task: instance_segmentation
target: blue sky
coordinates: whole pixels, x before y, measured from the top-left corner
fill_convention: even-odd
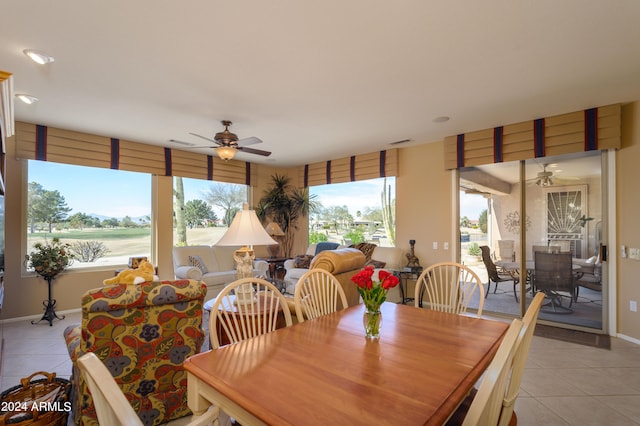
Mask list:
[[[150,215],[151,209],[151,178],[148,174],[129,172],[116,171],[108,169],[82,167],[39,161],[29,161],[29,182],[36,182],[42,185],[45,190],[58,190],[65,199],[68,207],[72,208],[71,214],[78,213],[95,214],[120,218],[125,216],[136,217]],[[94,178],[89,183],[86,178],[88,170]],[[119,201],[114,204],[114,199]]]
[[[487,199],[483,196],[479,194],[465,194],[464,196],[462,192],[460,194],[460,216],[463,217],[465,216],[471,220],[478,220],[480,213],[488,208],[488,204]]]

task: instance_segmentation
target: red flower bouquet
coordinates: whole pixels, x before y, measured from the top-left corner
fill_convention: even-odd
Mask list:
[[[366,310],[363,321],[367,337],[374,338],[378,338],[381,320],[380,307],[382,303],[386,300],[388,290],[398,285],[399,281],[398,277],[385,270],[378,271],[378,281],[373,281],[374,268],[371,266],[367,266],[350,279],[357,285],[357,289],[363,300]]]

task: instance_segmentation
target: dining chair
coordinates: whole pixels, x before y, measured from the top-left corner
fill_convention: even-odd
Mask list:
[[[255,277],[249,277],[234,281],[226,286],[217,296],[210,312],[209,327],[211,347],[215,349],[227,343],[235,343],[253,337],[271,332],[283,325],[287,327],[292,325],[292,317],[286,299],[275,285],[263,279]],[[253,289],[254,294],[252,303],[237,302],[236,293],[244,292],[248,286]],[[227,340],[222,340],[223,335]]]
[[[517,424],[517,418],[514,412],[514,408],[515,402],[519,394],[522,378],[538,316],[545,297],[543,293],[537,293],[531,302],[522,320],[522,327],[517,338],[515,345],[515,349],[511,364],[510,373],[508,373],[508,385],[506,386],[498,423],[492,423],[501,426],[512,424]],[[447,426],[460,425],[468,413],[471,406],[478,392],[477,388],[473,388],[469,395],[460,405],[456,410],[447,423]],[[513,417],[516,422],[511,422]]]
[[[95,353],[89,352],[77,359],[78,367],[92,395],[99,425],[143,426],[145,424],[152,424],[154,419],[154,410],[142,411],[138,414],[133,408],[116,382],[108,369]],[[197,426],[204,425],[218,425],[219,408],[211,405],[206,412],[198,416],[189,416],[171,421],[165,424],[174,426],[183,425]]]
[[[462,423],[463,426],[492,425],[497,425],[501,414],[502,403],[504,398],[509,374],[516,349],[516,345],[524,322],[518,319],[514,319],[508,329],[493,359],[484,374],[482,380],[475,396]]]
[[[509,381],[503,401],[498,426],[504,426],[509,425],[514,412],[514,408],[515,402],[519,394],[522,378],[538,316],[545,297],[544,293],[538,292],[534,297],[529,306],[522,320],[523,325],[518,337],[516,344],[516,348],[513,359]]]
[[[533,283],[535,291],[540,291],[544,292],[550,301],[550,305],[552,309],[549,313],[562,314],[567,314],[572,313],[571,306],[575,296],[575,276],[573,270],[572,253],[560,253],[534,252],[534,266]],[[562,293],[568,293],[569,307],[562,305]]]
[[[490,286],[493,281],[495,285],[494,290],[494,294],[496,293],[499,282],[513,282],[513,290],[515,299],[518,303],[517,286],[520,281],[518,275],[515,273],[502,272],[498,271],[497,267],[491,258],[489,246],[484,245],[480,247],[482,254],[482,259],[488,274],[487,292],[485,294],[485,298],[487,297],[490,291]]]
[[[297,283],[294,295],[294,302],[297,319],[300,323],[305,321],[305,319],[311,319],[334,312],[338,310],[348,307],[347,299],[344,291],[339,281],[330,273],[323,269],[315,268],[317,269],[311,269],[302,276]]]
[[[483,287],[480,279],[476,273],[465,265],[453,262],[441,262],[430,266],[421,273],[416,282],[415,291],[415,307],[423,307],[423,297],[431,310],[441,311],[458,314],[466,312],[472,300],[476,300],[476,293],[478,302],[477,315],[481,317],[485,298]]]
[[[498,255],[499,260],[503,260],[510,261],[515,260],[514,257],[515,251],[514,253],[515,240],[498,240],[498,249],[499,257]]]
[[[533,245],[532,248],[532,252],[534,253],[534,257],[536,252],[557,253],[561,252],[561,247],[558,245]]]

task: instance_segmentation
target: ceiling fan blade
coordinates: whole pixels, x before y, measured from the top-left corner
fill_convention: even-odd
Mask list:
[[[189,142],[173,139],[169,139],[169,142],[185,146],[191,147],[195,147],[195,144],[191,142]]]
[[[219,142],[209,138],[193,133],[188,133],[192,135],[208,141],[214,143],[218,145],[223,145],[223,144]]]
[[[247,137],[249,138],[244,138],[237,141],[238,146],[247,146],[260,143],[264,142],[260,139],[256,137]]]
[[[256,149],[244,147],[242,146],[238,146],[237,149],[247,153],[255,154],[263,156],[270,156],[271,152]]]

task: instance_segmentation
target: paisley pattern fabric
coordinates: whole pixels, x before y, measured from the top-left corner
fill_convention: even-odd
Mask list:
[[[187,374],[181,366],[186,358],[200,352],[205,335],[202,329],[203,303],[207,289],[206,284],[193,280],[147,282],[136,285],[118,284],[87,291],[82,298],[82,324],[69,327],[63,332],[73,364],[73,390],[74,416],[76,424],[98,425],[92,398],[74,362],[86,352],[94,352],[105,364],[145,425],[154,425],[191,414],[187,406]]]

